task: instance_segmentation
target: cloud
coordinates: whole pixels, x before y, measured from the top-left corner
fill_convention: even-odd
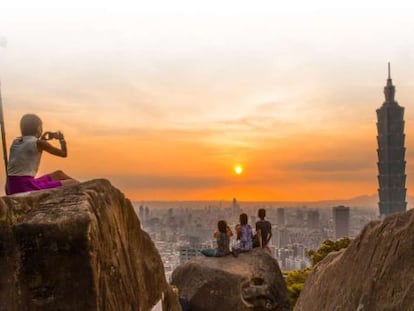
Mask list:
[[[171,176],[149,175],[112,175],[107,177],[116,184],[130,188],[141,189],[145,190],[152,189],[183,190],[187,189],[189,190],[202,189],[210,187],[216,187],[224,185],[227,183],[224,179],[212,176]]]
[[[333,171],[327,172],[320,171],[322,172],[305,172],[300,178],[303,180],[308,182],[321,183],[327,182],[331,183],[350,183],[367,182],[375,184],[377,181],[377,175],[375,171]]]
[[[364,160],[359,161],[354,159],[344,160],[340,160],[325,159],[321,160],[308,161],[291,163],[285,167],[290,170],[306,172],[352,172],[364,170],[371,170],[374,166],[370,161]]]

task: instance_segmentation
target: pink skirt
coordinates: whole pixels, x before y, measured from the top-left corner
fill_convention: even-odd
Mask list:
[[[6,192],[8,195],[18,193],[46,189],[54,188],[62,186],[62,184],[60,181],[54,180],[48,174],[37,178],[30,176],[7,176]]]

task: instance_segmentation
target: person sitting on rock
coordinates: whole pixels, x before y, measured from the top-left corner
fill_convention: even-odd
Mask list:
[[[252,229],[250,225],[248,223],[248,218],[247,214],[243,213],[242,213],[239,218],[240,220],[240,224],[236,225],[237,240],[239,241],[234,247],[233,245],[232,254],[236,257],[240,252],[244,252],[248,251],[252,249]]]
[[[36,178],[43,150],[55,156],[63,157],[67,157],[67,151],[66,142],[62,133],[58,132],[53,133],[47,132],[42,135],[42,120],[36,114],[26,114],[21,118],[20,127],[22,136],[15,139],[12,144],[10,150],[10,155],[7,168],[6,194],[12,194],[36,190],[46,189],[59,187],[63,185],[72,185],[79,182],[59,170],[43,176]],[[60,144],[60,148],[56,148],[47,141],[52,138],[58,140]]]
[[[227,255],[230,254],[230,250],[229,246],[230,242],[230,238],[233,234],[230,228],[224,220],[220,220],[217,225],[217,229],[214,233],[214,237],[216,238],[217,244],[217,248],[215,249],[202,249],[200,252],[204,255],[210,257],[222,257]]]
[[[256,222],[256,234],[253,243],[253,247],[258,247],[263,248],[267,246],[272,236],[272,227],[270,222],[264,219],[266,216],[266,210],[264,209],[259,209],[258,212],[258,216],[260,220]]]

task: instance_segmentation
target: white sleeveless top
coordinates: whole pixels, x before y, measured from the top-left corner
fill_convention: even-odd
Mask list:
[[[38,171],[41,155],[37,148],[37,141],[38,139],[34,136],[23,136],[15,139],[12,144],[10,149],[10,153],[7,171],[8,176],[30,176],[34,177]]]

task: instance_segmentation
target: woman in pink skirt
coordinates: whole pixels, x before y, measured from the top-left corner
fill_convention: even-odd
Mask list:
[[[11,146],[9,160],[7,168],[7,175],[6,193],[11,194],[44,189],[55,188],[64,185],[72,185],[78,182],[61,171],[56,171],[37,178],[35,177],[38,170],[42,153],[44,151],[59,157],[67,157],[67,149],[63,134],[59,132],[53,133],[47,132],[42,135],[42,120],[36,114],[26,114],[21,118],[20,125],[22,136],[15,139]],[[47,141],[52,138],[57,139],[60,144],[60,148],[56,148]]]

